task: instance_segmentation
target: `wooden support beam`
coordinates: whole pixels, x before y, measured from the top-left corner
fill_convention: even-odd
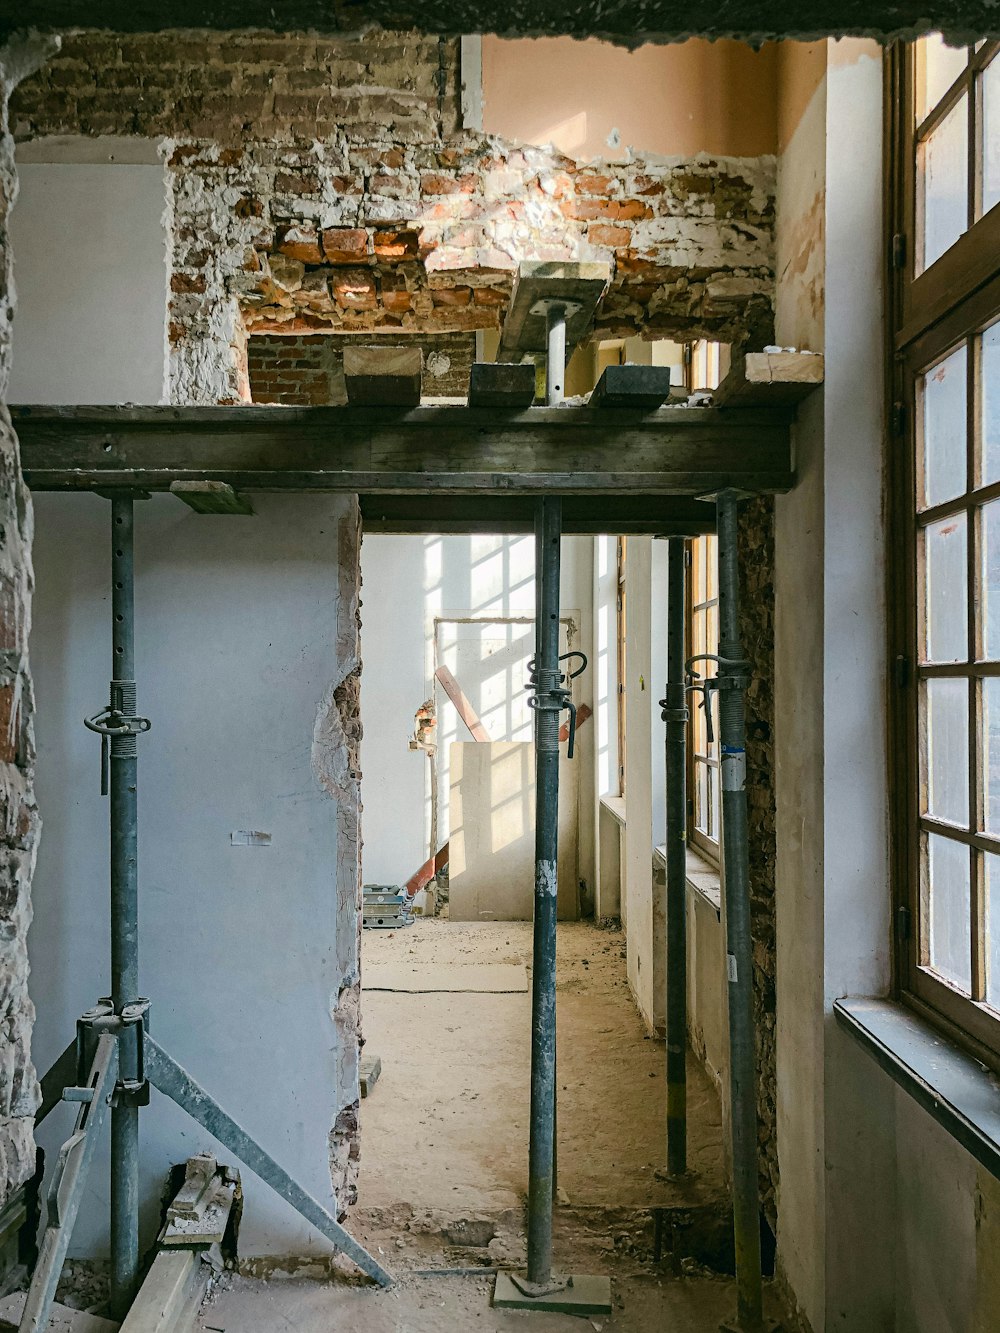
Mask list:
[[[649,411],[657,409],[669,399],[671,391],[671,367],[627,364],[619,366],[610,365],[606,367],[590,396],[589,402],[592,407]]]
[[[362,495],[359,499],[365,533],[406,534],[530,533],[534,530],[535,499],[530,496],[512,495],[457,496],[434,493],[419,495],[382,493]],[[567,495],[563,497],[562,531],[567,535],[623,535],[694,536],[715,532],[716,505],[680,496]]]
[[[179,407],[55,407],[21,407],[13,410],[25,478],[33,489],[66,490],[120,487],[168,490],[173,481],[215,479],[240,490],[322,490],[372,494],[537,495],[706,496],[728,486],[748,493],[785,491],[793,485],[788,409],[666,407],[645,415],[596,412],[587,407],[535,408],[499,419],[495,410],[460,407],[420,407],[405,413],[383,408]]]
[[[500,341],[497,361],[518,361],[524,354],[545,353],[547,346],[546,302],[562,302],[566,308],[566,356],[590,329],[598,306],[610,283],[611,270],[608,262],[533,261],[521,263],[516,275]]]
[[[211,480],[200,481],[173,481],[170,486],[170,491],[197,513],[202,514],[252,515],[254,511],[249,501],[235,491],[233,487],[224,482]]]
[[[403,408],[414,408],[420,403],[423,359],[422,349],[418,346],[364,346],[348,344],[344,347],[343,362],[347,396],[350,403],[357,405],[392,406]]]
[[[465,695],[451,671],[445,666],[439,666],[434,674],[455,707],[470,733],[477,742],[489,742],[491,738],[483,725],[471,703]]]
[[[799,351],[761,352],[734,353],[729,370],[722,382],[712,393],[713,406],[726,408],[797,404],[824,381],[824,360],[821,354]]]
[[[530,407],[535,399],[536,373],[533,362],[489,363],[476,362],[472,366],[468,401],[471,407],[491,408],[503,411],[520,411]]]

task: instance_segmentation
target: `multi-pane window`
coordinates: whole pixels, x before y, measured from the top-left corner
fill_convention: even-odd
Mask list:
[[[896,768],[895,874],[899,923],[897,973],[901,995],[964,1032],[988,1058],[1000,1062],[1000,207],[1000,42],[953,48],[931,36],[896,50],[890,84],[892,288],[889,313],[893,355],[889,491],[893,508],[891,610],[895,681],[892,742]]]
[[[938,260],[984,215],[1000,200],[1000,72],[996,43],[979,43],[977,47],[949,47],[936,34],[917,43],[913,54],[916,191],[915,271],[918,275]]]
[[[690,697],[689,772],[689,837],[692,844],[718,858],[720,833],[719,756],[717,727],[710,741],[708,721],[700,696],[696,694]],[[714,534],[692,539],[689,578],[689,656],[718,655],[719,618],[717,576],[717,539]],[[714,662],[699,662],[694,667],[703,677],[716,675]]]
[[[996,359],[1000,325],[966,337],[916,377],[917,726],[919,775],[919,966],[964,996],[1000,1011],[1000,414],[997,403],[1000,380]]]

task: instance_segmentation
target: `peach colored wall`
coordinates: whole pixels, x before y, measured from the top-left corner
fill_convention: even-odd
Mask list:
[[[555,38],[506,40],[486,35],[482,41],[484,130],[528,143],[552,143],[578,161],[598,157],[621,159],[628,146],[645,153],[692,155],[701,151],[719,155],[752,156],[776,152],[776,47],[766,44],[758,53],[742,42],[693,39],[680,44],[648,45],[630,51],[592,39]],[[618,132],[617,146],[607,143],[614,130]]]

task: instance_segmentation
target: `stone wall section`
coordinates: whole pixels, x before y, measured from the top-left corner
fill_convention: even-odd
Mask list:
[[[776,1010],[775,863],[776,859],[774,753],[774,497],[760,496],[741,504],[738,530],[740,567],[740,629],[744,653],[751,663],[750,684],[746,697],[749,856],[758,1090],[757,1102],[761,1205],[773,1232],[777,1225],[778,1160],[776,1130],[776,1093],[775,1032]]]
[[[8,99],[13,88],[59,46],[56,38],[15,38],[0,48],[0,1207],[35,1171],[34,1114],[40,1102],[39,1084],[29,1050],[35,1010],[28,994],[27,932],[31,919],[30,893],[40,827],[33,787],[35,756],[32,683],[28,655],[33,580],[31,553],[33,522],[30,496],[21,476],[18,443],[6,405],[15,299],[13,260],[8,239],[8,216],[18,195],[13,140],[9,132]]]

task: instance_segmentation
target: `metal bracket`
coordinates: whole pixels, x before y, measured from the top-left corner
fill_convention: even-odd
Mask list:
[[[560,664],[575,658],[580,660],[580,665],[574,670],[563,673],[548,671],[537,667],[536,658],[528,661],[529,683],[524,687],[532,693],[527,705],[532,711],[560,713],[565,708],[569,713],[567,758],[572,758],[574,754],[577,712],[568,683],[580,675],[588,667],[588,658],[583,652],[576,650],[562,655],[557,659]]]
[[[534,302],[529,309],[530,314],[545,317],[550,310],[555,311],[560,311],[567,320],[583,309],[583,303],[576,301],[568,300],[558,297],[544,297]]]
[[[112,680],[110,688],[111,702],[96,714],[84,719],[85,727],[101,736],[101,794],[105,796],[109,794],[109,776],[110,742],[127,737],[134,737],[149,731],[152,725],[150,719],[132,715],[126,711],[128,703],[135,706],[135,682]]]
[[[146,1106],[150,1102],[150,1086],[145,1074],[145,1035],[148,1025],[149,999],[143,998],[124,1006],[120,1013],[116,1013],[109,997],[102,997],[92,1009],[85,1012],[77,1021],[77,1071],[85,1070],[92,1058],[94,1039],[106,1035],[117,1037],[130,1028],[136,1028],[136,1077],[117,1079],[112,1105]],[[64,1100],[73,1100],[64,1090]]]
[[[711,691],[747,690],[750,683],[751,662],[745,659],[730,659],[714,654],[698,654],[685,661],[685,688],[688,693],[700,693],[702,697],[701,707],[705,713],[707,742],[713,743],[715,738],[713,725],[711,703]],[[715,662],[716,674],[711,677],[704,677],[692,667],[699,662]],[[668,720],[664,711],[664,721]]]

